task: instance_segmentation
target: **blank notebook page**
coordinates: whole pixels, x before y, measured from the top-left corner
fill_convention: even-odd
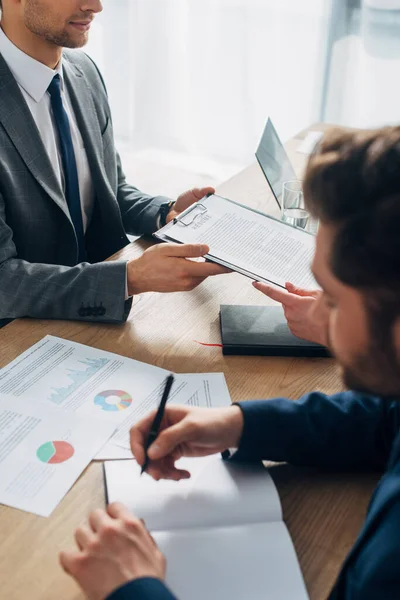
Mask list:
[[[109,502],[117,500],[125,504],[139,517],[144,519],[149,530],[154,531],[199,527],[204,526],[208,527],[265,521],[282,520],[279,498],[274,484],[268,472],[261,464],[252,466],[224,462],[219,455],[209,457],[179,460],[179,467],[186,469],[191,473],[191,479],[179,481],[155,481],[145,473],[140,477],[140,468],[136,461],[124,461],[110,462],[105,465]]]
[[[307,594],[293,546],[285,524],[282,522],[260,523],[208,529],[177,530],[170,532],[158,532],[152,535],[167,559],[167,573],[166,582],[179,600],[307,600]]]

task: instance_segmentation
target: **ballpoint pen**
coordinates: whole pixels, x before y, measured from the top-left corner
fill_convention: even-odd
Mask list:
[[[154,442],[158,435],[161,424],[164,414],[165,408],[170,392],[172,386],[174,381],[174,377],[171,373],[166,379],[164,389],[160,403],[157,412],[153,421],[151,427],[145,446],[145,461],[143,465],[141,471],[141,475],[145,472],[149,464],[149,460],[147,452],[152,443]]]

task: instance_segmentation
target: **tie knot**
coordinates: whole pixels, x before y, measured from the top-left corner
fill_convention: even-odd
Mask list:
[[[61,97],[61,79],[59,74],[56,74],[53,78],[48,88],[48,91],[51,97]]]

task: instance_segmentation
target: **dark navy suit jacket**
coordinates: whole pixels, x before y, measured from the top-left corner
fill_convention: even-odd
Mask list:
[[[345,562],[329,600],[400,600],[400,402],[380,399],[351,392],[346,392],[329,397],[319,393],[312,393],[295,402],[284,399],[240,403],[244,416],[244,430],[236,460],[254,460],[267,459],[275,461],[284,461],[294,464],[342,469],[379,470],[385,471],[373,495],[364,525],[354,546]],[[169,590],[159,581],[152,579],[141,579],[127,584],[112,594],[108,600],[176,600]]]

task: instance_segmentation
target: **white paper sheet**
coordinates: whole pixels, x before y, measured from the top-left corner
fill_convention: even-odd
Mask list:
[[[3,396],[0,400],[0,503],[42,516],[49,516],[85,468],[114,431],[114,425],[99,420],[94,424],[92,419],[75,414],[64,414],[60,419],[60,412],[42,405],[31,403],[12,397]]]

